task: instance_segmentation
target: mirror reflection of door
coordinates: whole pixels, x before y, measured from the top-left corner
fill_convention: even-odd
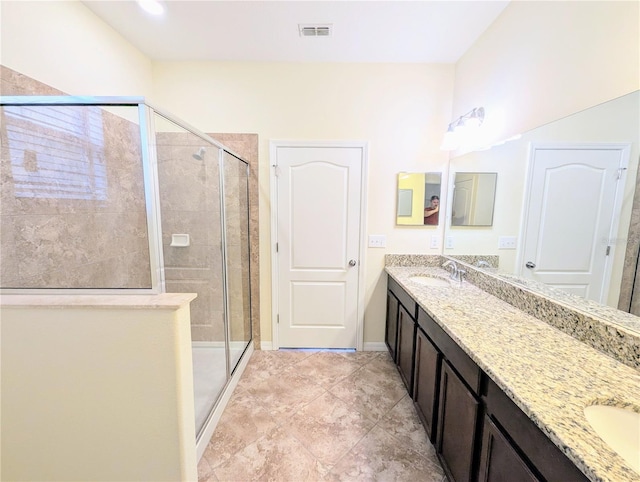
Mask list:
[[[452,208],[451,226],[491,226],[493,222],[493,217],[497,177],[497,173],[482,173],[460,172],[455,174]]]
[[[428,173],[398,173],[397,186],[398,195],[397,199],[396,220],[396,225],[410,225],[414,226],[435,225],[439,224],[441,182],[441,173],[433,172]]]

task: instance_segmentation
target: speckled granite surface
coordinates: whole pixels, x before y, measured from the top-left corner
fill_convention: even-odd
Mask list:
[[[640,373],[549,325],[467,282],[446,287],[427,287],[410,280],[411,275],[426,274],[446,277],[447,273],[440,268],[387,266],[386,270],[442,327],[465,351],[581,470],[590,480],[617,482],[640,480],[640,475],[632,470],[622,458],[609,448],[591,428],[584,415],[584,408],[597,402],[629,406],[640,412]]]
[[[493,268],[477,269],[474,264],[481,259],[488,261],[492,265],[498,261],[489,256],[465,256],[455,258],[456,262],[466,270],[465,276],[468,281],[490,294],[539,319],[631,367],[640,370],[640,317],[552,288],[540,283],[510,275],[498,273]],[[385,266],[427,266],[436,267],[441,266],[447,257],[436,255],[399,255],[387,254],[385,258]]]
[[[630,314],[547,286],[538,282],[504,274],[496,274],[475,269],[471,266],[465,266],[467,279],[473,284],[494,296],[574,337],[575,338],[633,368],[640,370],[640,318]]]

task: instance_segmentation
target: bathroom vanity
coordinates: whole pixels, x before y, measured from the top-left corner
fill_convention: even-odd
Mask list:
[[[592,429],[584,414],[584,408],[596,404],[640,407],[640,372],[583,343],[468,282],[449,281],[447,272],[441,268],[442,258],[433,256],[429,266],[386,266],[388,277],[386,342],[429,438],[434,445],[449,479],[457,482],[478,480],[487,481],[575,481],[596,480],[621,482],[640,479],[640,475]]]

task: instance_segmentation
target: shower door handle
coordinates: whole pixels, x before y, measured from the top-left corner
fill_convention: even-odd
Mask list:
[[[348,266],[352,266],[350,267],[356,266],[357,262],[355,261],[357,260],[351,259],[348,264],[350,265]]]

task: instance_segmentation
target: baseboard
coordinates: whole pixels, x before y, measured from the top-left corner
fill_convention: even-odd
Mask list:
[[[387,346],[385,342],[364,342],[363,351],[386,351],[388,350]]]
[[[272,341],[262,341],[261,339],[260,344],[260,350],[268,351],[273,350],[273,346]]]
[[[388,350],[387,346],[385,342],[365,342],[364,344],[363,351],[386,351]],[[266,351],[273,350],[273,346],[271,341],[260,341],[260,349]]]
[[[225,348],[226,344],[224,341],[192,341],[192,348]],[[232,341],[229,345],[230,349],[237,350],[243,350],[248,343],[245,341]]]

